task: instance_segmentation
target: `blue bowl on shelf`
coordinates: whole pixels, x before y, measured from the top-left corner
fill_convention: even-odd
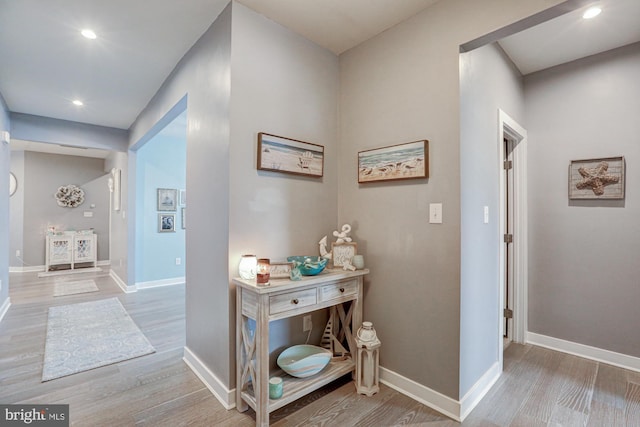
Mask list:
[[[299,269],[302,275],[307,276],[311,276],[316,275],[323,271],[326,266],[328,259],[316,256],[291,256],[286,259],[290,262],[295,262]]]
[[[286,349],[278,356],[277,363],[280,368],[289,375],[299,378],[304,378],[315,375],[325,368],[330,361],[332,356],[332,352],[324,348],[312,345],[295,345]]]

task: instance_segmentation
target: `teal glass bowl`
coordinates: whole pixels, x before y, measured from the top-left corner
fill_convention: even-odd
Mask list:
[[[304,378],[312,376],[318,373],[327,366],[331,359],[332,355],[331,351],[318,346],[306,345],[295,345],[284,350],[279,356],[277,360],[277,364],[283,371],[292,376],[299,378]]]
[[[323,271],[326,266],[328,259],[316,256],[291,256],[286,259],[290,262],[295,262],[300,264],[298,267],[302,275],[307,276],[311,276],[316,275]]]

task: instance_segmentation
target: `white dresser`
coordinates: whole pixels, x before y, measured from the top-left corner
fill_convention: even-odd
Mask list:
[[[69,231],[59,234],[50,234],[46,236],[45,272],[51,271],[52,267],[56,267],[66,265],[72,270],[77,269],[77,264],[81,264],[86,267],[86,263],[95,268],[97,261],[97,236],[92,232],[83,231],[77,232],[73,231]]]

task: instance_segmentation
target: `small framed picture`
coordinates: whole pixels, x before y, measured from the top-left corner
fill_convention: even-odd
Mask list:
[[[177,201],[177,189],[157,188],[157,211],[176,211]]]
[[[185,216],[186,218],[186,209],[187,208],[183,207],[181,209],[181,227],[182,229],[186,229]]]
[[[175,224],[176,214],[171,214],[159,213],[158,216],[158,232],[175,232]]]
[[[353,242],[347,243],[335,243],[335,241],[332,245],[332,250],[333,268],[342,267],[347,263],[351,264],[352,257],[357,254],[357,243]]]
[[[273,279],[286,278],[290,278],[291,269],[293,268],[293,263],[289,262],[270,262],[270,278]]]
[[[179,202],[181,206],[186,206],[186,191],[185,189],[181,189],[180,191],[179,189]]]

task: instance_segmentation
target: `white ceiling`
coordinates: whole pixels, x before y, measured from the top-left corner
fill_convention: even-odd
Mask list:
[[[227,4],[226,0],[0,0],[0,89],[11,111],[119,128],[127,130],[180,59],[208,27]],[[387,29],[436,2],[430,0],[238,0],[243,4],[338,54]],[[595,53],[591,48],[606,49],[640,40],[640,0],[602,0],[604,12],[588,24],[567,15],[568,21],[560,21],[529,35],[514,36],[501,44],[523,73]],[[93,41],[82,38],[78,31],[87,26],[93,27],[99,38]],[[76,97],[86,102],[83,108],[74,107],[70,101]]]
[[[640,41],[640,0],[601,0],[593,3],[599,5],[602,10],[601,14],[590,20],[583,19],[582,15],[589,5],[503,39],[499,43],[519,69],[524,75],[557,65]]]

